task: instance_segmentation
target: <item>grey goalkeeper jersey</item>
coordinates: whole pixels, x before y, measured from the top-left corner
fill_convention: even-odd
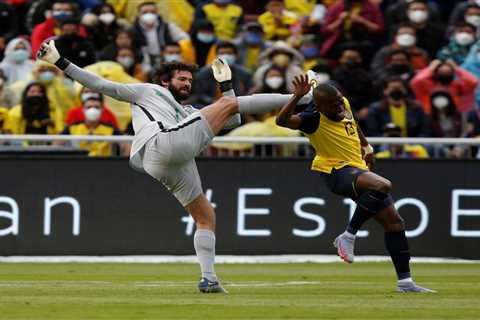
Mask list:
[[[170,91],[158,85],[146,83],[136,84],[122,84],[106,80],[94,74],[84,70],[71,63],[64,71],[69,76],[83,85],[87,87],[114,98],[118,100],[131,103],[132,109],[132,119],[135,135],[130,154],[130,163],[133,168],[144,173],[143,166],[143,149],[147,141],[163,129],[174,127],[178,123],[189,115],[199,111],[190,106],[183,106],[174,99]]]

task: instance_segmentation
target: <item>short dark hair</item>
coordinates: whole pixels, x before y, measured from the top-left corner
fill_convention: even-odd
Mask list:
[[[408,90],[409,88],[408,83],[403,79],[399,76],[394,75],[389,77],[388,77],[384,80],[383,85],[383,89],[386,89],[390,83],[395,82],[403,83],[401,84]]]
[[[473,25],[467,22],[463,21],[460,21],[456,23],[455,22],[454,29],[458,29],[467,27],[471,29],[471,30],[475,32],[476,31],[476,27]]]
[[[164,46],[164,47],[173,46],[180,47],[180,44],[176,42],[167,42]]]
[[[152,1],[144,1],[140,3],[137,7],[137,12],[139,12],[142,7],[148,5],[152,5],[156,7],[157,7],[157,6],[156,2]]]
[[[228,41],[222,41],[217,44],[216,52],[218,53],[218,51],[222,48],[232,48],[234,50],[235,54],[238,54],[237,47],[232,42]]]
[[[176,61],[161,64],[159,68],[155,70],[153,77],[153,81],[159,85],[162,81],[170,81],[174,75],[175,71],[187,71],[193,74],[198,70],[198,66],[194,64],[190,64]]]
[[[411,59],[411,55],[408,51],[404,49],[399,48],[397,49],[393,49],[388,55],[389,57],[393,57],[393,56],[398,54],[402,54],[409,60]]]
[[[329,97],[337,95],[338,90],[339,91],[336,87],[332,85],[327,83],[322,83],[324,84],[319,84],[313,91],[314,96],[318,96],[318,95],[322,96],[326,96]]]

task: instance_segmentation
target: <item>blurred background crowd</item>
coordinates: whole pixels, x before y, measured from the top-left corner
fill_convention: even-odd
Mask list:
[[[130,105],[102,95],[73,82],[54,66],[35,61],[35,54],[43,40],[56,36],[56,46],[63,56],[85,69],[111,80],[126,83],[149,82],[162,62],[181,61],[199,65],[191,97],[185,103],[201,108],[221,96],[209,66],[215,56],[221,56],[232,68],[234,88],[237,95],[260,93],[290,93],[292,77],[309,70],[317,71],[319,82],[330,82],[336,85],[350,101],[356,118],[367,136],[412,137],[480,137],[480,92],[478,86],[480,75],[480,0],[455,1],[397,0],[245,0],[241,1],[223,0],[159,0],[153,1],[101,0],[2,0],[0,7],[0,132],[13,134],[132,135]],[[453,145],[436,148],[418,145],[384,147],[378,152],[379,157],[425,158],[433,155],[452,158],[475,157],[478,150]],[[299,136],[297,132],[275,126],[274,114],[244,117],[244,125],[224,134],[231,136]],[[112,147],[106,143],[83,143],[93,157],[111,155]],[[242,151],[253,146],[230,144],[216,147]],[[126,146],[119,149],[119,153],[129,152]]]

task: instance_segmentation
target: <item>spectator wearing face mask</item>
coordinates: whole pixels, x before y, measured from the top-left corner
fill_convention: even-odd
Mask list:
[[[461,67],[475,76],[479,79],[480,79],[480,43],[475,43],[470,49],[470,51],[465,60],[461,66]],[[476,91],[476,95],[475,101],[476,99],[476,105],[480,105],[480,88],[477,87]]]
[[[339,60],[339,65],[335,70],[331,78],[338,84],[343,95],[348,96],[355,117],[357,118],[360,126],[365,128],[365,120],[368,114],[368,106],[375,98],[375,93],[372,84],[373,80],[371,74],[363,67],[363,58],[362,53],[356,44],[352,43],[347,43],[341,48],[341,52]]]
[[[264,37],[264,33],[261,25],[256,22],[251,22],[243,26],[240,36],[232,42],[238,47],[239,55],[238,62],[248,70],[253,73],[258,66],[258,60],[262,52],[267,48],[268,44]]]
[[[420,105],[413,100],[410,95],[407,83],[399,77],[394,77],[389,79],[384,83],[383,90],[383,98],[379,101],[373,103],[369,106],[368,115],[366,122],[368,135],[373,136],[381,136],[384,134],[383,129],[389,123],[395,124],[400,130],[401,137],[415,137],[428,136],[429,131],[427,119]]]
[[[289,93],[285,76],[285,70],[281,68],[275,66],[271,66],[265,73],[262,83],[260,86],[253,87],[248,93],[249,95],[253,94],[262,93],[276,93],[285,94]]]
[[[4,111],[9,109],[13,107],[13,106],[17,104],[17,99],[15,94],[7,85],[7,78],[1,68],[0,71],[0,108],[3,108]]]
[[[431,17],[430,9],[424,0],[414,0],[408,3],[406,14],[409,22],[416,30],[417,46],[427,51],[429,57],[435,57],[437,52],[446,42],[445,35],[445,25],[435,22]]]
[[[415,94],[417,100],[421,102],[425,113],[430,114],[432,109],[430,98],[433,92],[441,90],[448,91],[457,106],[459,112],[466,113],[474,107],[475,103],[475,93],[478,83],[478,79],[472,74],[457,65],[452,61],[443,62],[439,60],[434,60],[428,67],[418,73],[411,81],[411,87]]]
[[[108,136],[115,135],[120,135],[119,130],[110,124],[101,122],[101,117],[103,110],[103,101],[92,96],[83,103],[84,120],[76,122],[70,125],[67,125],[61,134],[68,135],[104,135]],[[82,141],[77,144],[82,149],[87,149],[89,156],[112,156],[112,145],[108,142],[92,142]]]
[[[385,26],[390,27],[390,28],[410,21],[407,15],[408,4],[413,0],[394,0],[389,2],[383,1],[385,5]],[[426,1],[428,8],[430,20],[435,23],[440,23],[442,19],[439,9],[436,3],[432,2],[433,1],[428,2]],[[390,32],[391,30],[387,30]]]
[[[111,4],[105,3],[107,4],[101,4],[96,6],[92,9],[91,13],[95,19],[93,24],[87,27],[88,37],[89,41],[93,44],[96,52],[102,51],[104,48],[115,41],[115,36],[125,25],[125,23],[121,24],[115,13],[114,8]]]
[[[430,120],[432,131],[432,137],[442,137],[449,138],[460,137],[462,134],[462,115],[458,112],[454,101],[448,91],[437,91],[432,93],[430,98],[432,109],[430,116]]]
[[[152,62],[152,66],[160,62],[162,49],[167,43],[176,42],[189,38],[188,34],[186,33],[175,24],[165,22],[158,14],[158,10],[155,2],[143,2],[138,7],[138,16],[132,29],[133,35],[133,45],[136,50],[141,51],[144,46],[148,54],[151,58]]]
[[[480,20],[480,14],[477,9],[480,8],[480,0],[469,0],[467,1],[462,1],[457,3],[453,11],[450,16],[449,25],[453,26],[460,22],[464,21],[473,25],[477,26],[474,20],[478,21],[477,18],[468,18],[468,21],[466,16],[471,17],[478,15]],[[478,24],[480,25],[480,21]]]
[[[5,56],[0,65],[0,69],[2,69],[5,75],[8,80],[7,85],[9,85],[17,81],[23,80],[27,79],[31,72],[34,66],[34,61],[30,59],[31,55],[31,51],[30,44],[25,39],[21,38],[15,38],[10,41],[7,46],[5,52]]]
[[[292,35],[291,27],[298,22],[299,17],[294,13],[285,9],[285,4],[281,1],[269,1],[265,8],[266,8],[266,12],[258,17],[258,22],[262,25],[265,35],[266,39],[271,40],[285,40]]]
[[[21,104],[14,107],[8,112],[7,120],[5,121],[4,126],[5,132],[13,134],[54,134],[59,132],[63,125],[63,118],[50,108],[48,99],[45,87],[40,83],[33,82],[26,87],[22,95]]]
[[[289,46],[285,43],[279,41],[272,46],[266,49],[260,56],[258,60],[258,67],[253,77],[255,86],[261,85],[265,72],[272,66],[279,67],[285,71],[288,91],[293,92],[292,80],[293,82],[294,77],[303,73],[303,69],[301,66],[303,65],[304,59],[301,53],[297,50]]]
[[[469,24],[475,26],[476,30],[477,37],[480,32],[480,6],[475,4],[473,5],[469,5],[466,10],[464,16],[464,21]]]
[[[400,49],[406,51],[408,54],[409,63],[414,70],[419,70],[428,66],[430,60],[427,52],[416,45],[417,40],[416,35],[416,29],[412,26],[407,24],[398,25],[394,34],[392,43],[381,48],[375,55],[371,64],[371,69],[376,72],[385,67],[391,57],[392,51]]]
[[[74,18],[66,18],[61,22],[61,26],[60,28],[61,34],[55,41],[56,47],[62,56],[80,67],[84,67],[96,62],[96,57],[95,50],[91,42],[80,34],[80,25],[78,20]]]
[[[100,52],[99,57],[99,61],[115,61],[117,56],[118,50],[125,48],[131,49],[135,52],[136,60],[138,61],[142,61],[142,67],[145,63],[148,66],[144,70],[146,73],[150,67],[150,61],[147,54],[145,50],[136,51],[133,46],[133,34],[129,30],[121,29],[115,34],[113,42],[108,45]]]
[[[243,16],[243,11],[240,6],[233,4],[233,0],[213,0],[213,1],[202,6],[196,13],[196,19],[205,19],[209,21],[213,24],[216,36],[219,40],[233,40],[240,25],[242,25],[244,21]]]
[[[48,17],[44,22],[37,25],[33,29],[31,38],[32,50],[33,55],[35,55],[40,47],[41,43],[45,40],[49,38],[60,34],[60,26],[62,21],[75,17],[76,13],[76,10],[73,3],[67,0],[56,0],[52,5],[51,10],[47,11]],[[84,38],[87,34],[86,30],[83,26],[79,26],[78,34]]]
[[[207,64],[211,64],[216,55],[216,49],[217,51],[216,43],[217,39],[215,35],[213,24],[207,20],[198,20],[193,23],[190,32],[190,38],[182,40],[178,43],[180,44],[183,61],[187,63],[196,64],[201,67]]]
[[[76,107],[71,109],[67,114],[65,121],[66,125],[72,125],[72,124],[85,121],[84,103],[90,99],[95,99],[100,100],[103,106],[100,118],[100,122],[107,124],[114,127],[118,129],[118,121],[113,113],[108,107],[104,105],[103,95],[87,87],[83,87],[80,92],[81,106]]]
[[[315,35],[312,34],[308,35],[303,35],[302,43],[300,47],[300,51],[305,59],[303,66],[305,72],[312,69],[317,65],[326,63],[325,59],[321,58],[320,53],[320,38]]]
[[[49,102],[49,106],[52,110],[58,114],[58,118],[62,120],[70,108],[71,108],[79,104],[71,81],[65,79],[63,74],[59,69],[52,65],[45,62],[37,62],[32,72],[31,77],[25,80],[14,83],[10,87],[19,97],[31,81],[41,83],[45,88]]]
[[[409,82],[413,77],[416,71],[412,68],[410,55],[406,50],[400,49],[391,50],[389,55],[385,56],[385,64],[377,69],[373,69],[373,74],[374,84],[375,88],[379,88],[377,92],[381,92],[383,84],[389,79],[393,77],[398,77],[405,81]]]
[[[417,144],[415,145],[408,144],[400,145],[391,144],[387,145],[381,146],[381,151],[375,154],[375,158],[381,159],[392,158],[399,158],[416,159],[429,158],[427,150],[422,146]],[[400,127],[393,123],[387,123],[383,129],[383,136],[397,138],[402,136]]]
[[[231,42],[221,42],[217,44],[217,56],[228,64],[232,72],[232,82],[235,93],[239,96],[247,94],[252,86],[252,82],[250,73],[247,70],[237,63],[238,53],[235,45]],[[194,83],[192,100],[201,106],[208,105],[221,96],[221,93],[214,79],[211,66],[205,66],[200,69]]]
[[[176,61],[182,62],[183,60],[181,52],[181,48],[179,44],[177,43],[170,43],[166,44],[162,53],[162,62],[166,63]]]
[[[322,30],[322,32],[326,38],[321,50],[322,55],[334,56],[338,54],[339,47],[343,43],[347,41],[365,42],[372,50],[378,41],[383,32],[384,27],[382,14],[378,7],[377,7],[368,0],[341,0],[329,8],[327,12]]]
[[[142,67],[140,63],[136,59],[134,51],[130,48],[122,48],[118,50],[115,61],[122,65],[123,68],[126,73],[140,81],[145,82],[148,80],[147,75],[142,71]]]
[[[449,44],[441,49],[437,54],[437,58],[441,60],[453,60],[457,64],[462,64],[469,52],[471,47],[476,41],[476,28],[468,23],[460,22],[455,27],[455,29]]]

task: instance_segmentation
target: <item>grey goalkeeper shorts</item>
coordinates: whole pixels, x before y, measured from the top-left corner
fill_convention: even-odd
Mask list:
[[[146,143],[143,158],[143,167],[147,173],[160,182],[173,194],[184,207],[191,203],[194,200],[203,192],[200,178],[194,158],[205,148],[209,145],[214,135],[207,121],[201,113],[198,112],[190,115],[173,127],[163,129],[153,137]]]

